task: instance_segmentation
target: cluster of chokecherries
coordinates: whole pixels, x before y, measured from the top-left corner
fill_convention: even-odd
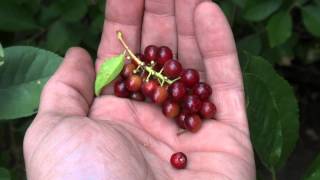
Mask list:
[[[149,45],[145,49],[143,54],[133,56],[135,57],[128,56],[129,61],[125,65],[121,73],[121,79],[114,84],[114,94],[119,97],[128,98],[139,101],[149,100],[158,105],[162,106],[162,112],[166,117],[174,119],[179,127],[194,133],[201,129],[202,119],[212,119],[216,112],[216,107],[209,99],[212,93],[212,90],[210,86],[204,82],[200,82],[199,72],[193,69],[183,69],[182,65],[178,61],[173,59],[173,54],[170,48],[165,46],[159,47],[153,45]]]

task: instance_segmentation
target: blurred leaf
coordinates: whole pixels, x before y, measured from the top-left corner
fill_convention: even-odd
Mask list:
[[[4,50],[0,42],[0,65],[1,67],[4,63]]]
[[[240,52],[241,51],[246,51],[251,53],[257,55],[261,52],[262,44],[261,38],[260,38],[259,34],[253,34],[248,36],[247,36],[243,38],[238,41],[237,46]]]
[[[124,64],[125,55],[124,54],[120,54],[120,55],[112,57],[113,58],[108,59],[107,58],[101,66],[98,73],[97,74],[95,82],[95,95],[98,96],[99,96],[103,88],[115,79],[120,73],[123,68]]]
[[[236,6],[230,1],[222,1],[220,4],[220,6],[223,11],[225,15],[228,19],[228,20],[232,27],[233,23],[235,14]]]
[[[47,37],[46,48],[54,52],[61,53],[59,54],[64,54],[68,48],[78,45],[81,41],[85,32],[85,29],[79,24],[75,24],[69,25],[61,21],[58,21],[52,25],[47,34]]]
[[[289,156],[294,148],[298,137],[299,122],[298,105],[291,86],[280,76],[276,72],[270,64],[260,57],[253,56],[247,53],[245,59],[241,59],[245,62],[243,66],[247,99],[247,106],[252,140],[255,149],[259,157],[270,170],[277,169],[282,166]]]
[[[274,47],[285,42],[291,36],[292,32],[292,20],[290,15],[289,12],[285,11],[280,11],[272,16],[268,22],[267,29],[270,45],[272,47]]]
[[[63,20],[70,22],[76,22],[80,20],[84,17],[87,12],[88,8],[88,1],[86,0],[59,0],[55,2],[55,4],[58,8],[60,11],[61,16]]]
[[[320,37],[320,6],[309,5],[309,6],[304,7],[302,8],[302,12],[303,22],[306,27],[306,28],[309,32],[315,36]]]
[[[59,9],[55,6],[51,6],[47,7],[44,6],[41,8],[39,20],[40,22],[43,26],[47,26],[49,25],[55,20],[59,17],[60,13]]]
[[[233,3],[242,8],[244,7],[247,0],[232,0]]]
[[[319,180],[320,178],[320,154],[319,154],[308,169],[303,179],[306,180]]]
[[[100,11],[104,14],[106,5],[106,2],[108,1],[104,0],[98,0],[97,3],[98,6]]]
[[[6,120],[29,116],[37,112],[41,90],[49,78],[56,70],[62,60],[62,58],[51,52],[32,47],[22,46],[15,46],[13,47],[5,48],[5,59],[6,63],[0,67],[0,120]]]
[[[0,167],[0,180],[10,180],[11,178],[10,177],[10,173],[7,169],[3,168]]]
[[[260,1],[255,1],[251,0],[251,3],[246,7],[244,11],[244,15],[243,15],[246,20],[253,21],[260,21],[265,19],[271,15],[274,12],[281,6],[282,2],[281,0],[270,0],[264,1],[266,0]]]
[[[12,32],[20,31],[33,30],[39,28],[34,19],[33,18],[32,13],[31,13],[25,9],[25,8],[18,5],[13,2],[9,1],[5,1],[1,0],[0,3],[0,30]]]

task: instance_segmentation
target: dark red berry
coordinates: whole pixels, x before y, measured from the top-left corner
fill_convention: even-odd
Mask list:
[[[124,81],[119,80],[115,82],[114,87],[114,93],[116,96],[125,98],[129,97],[130,94],[126,87],[126,85]]]
[[[174,101],[178,101],[183,100],[183,97],[184,99],[187,93],[187,90],[185,86],[182,82],[178,81],[174,83],[169,86],[169,92],[170,96]]]
[[[155,104],[160,104],[164,103],[167,99],[169,95],[167,90],[166,87],[164,87],[158,86],[155,90],[153,96],[153,98],[152,99]]]
[[[200,116],[195,114],[195,115],[188,116],[185,120],[186,130],[187,128],[190,132],[194,133],[198,131],[199,131],[199,128],[200,130],[202,124],[202,120],[201,120]]]
[[[159,85],[158,81],[154,80],[149,80],[148,82],[144,82],[142,85],[141,90],[143,94],[147,97],[150,97],[150,99],[153,95],[155,91]]]
[[[193,113],[197,113],[200,112],[202,106],[202,102],[198,96],[194,95],[190,95],[186,97],[184,101],[184,107],[187,112],[193,114]]]
[[[170,161],[171,164],[174,168],[179,169],[185,169],[187,165],[187,157],[184,153],[180,152],[176,152],[178,153],[175,153],[171,156]]]
[[[159,64],[164,65],[165,63],[173,58],[173,54],[170,48],[166,46],[161,46],[158,50],[157,57],[156,61],[158,65]]]
[[[191,88],[197,84],[198,82],[199,84],[200,77],[199,73],[197,73],[199,72],[193,69],[187,69],[183,71],[182,75],[181,80],[187,87]]]
[[[152,61],[156,61],[157,57],[158,49],[158,47],[153,45],[150,45],[146,47],[144,51],[144,59],[146,63],[148,63]]]
[[[178,116],[180,112],[180,108],[179,104],[173,101],[168,100],[168,101],[165,102],[162,106],[162,110],[164,115],[169,118],[174,118]]]
[[[206,119],[210,119],[213,118],[216,112],[216,106],[212,103],[208,101],[204,101],[206,102],[203,102],[201,110],[201,116]]]
[[[145,100],[145,96],[139,91],[137,92],[132,92],[130,96],[131,99],[138,101],[144,101]]]
[[[164,75],[165,75],[170,78],[172,78],[170,79],[176,78],[180,76],[182,72],[182,65],[176,60],[170,60],[166,62],[163,67],[163,71]]]
[[[206,100],[210,97],[212,93],[212,89],[208,84],[201,82],[197,84],[196,84],[193,89],[193,93],[194,95],[198,95],[199,96],[201,100]]]
[[[188,116],[189,115],[185,112],[181,112],[175,119],[176,122],[179,127],[183,129],[186,129],[185,121]]]
[[[130,64],[126,64],[123,69],[121,73],[121,74],[123,78],[127,78],[131,76],[132,74],[133,76],[133,72],[136,68],[136,65],[132,63],[128,63]]]
[[[132,92],[139,91],[141,87],[142,83],[142,78],[138,75],[133,75],[129,77],[126,81],[126,86],[128,90]]]

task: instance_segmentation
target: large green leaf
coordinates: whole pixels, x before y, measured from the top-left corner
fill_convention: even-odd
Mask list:
[[[285,42],[291,36],[292,32],[292,20],[290,15],[288,11],[280,11],[272,16],[270,20],[268,22],[267,29],[269,40],[271,47],[274,47]]]
[[[303,8],[302,9],[303,22],[309,32],[313,34],[315,36],[320,37],[320,5],[318,6],[314,5],[310,5]]]
[[[7,31],[16,31],[33,30],[38,28],[38,26],[35,21],[33,17],[31,12],[27,11],[23,6],[20,6],[12,1],[5,0],[1,0],[0,3],[0,30]]]
[[[14,119],[31,115],[37,112],[41,90],[49,78],[56,70],[62,60],[62,58],[55,54],[47,51],[36,48],[24,46],[17,46],[13,47],[5,48],[5,64],[0,67],[0,120]]]
[[[295,146],[298,136],[299,123],[298,118],[298,105],[293,90],[287,82],[282,77],[277,74],[271,65],[265,60],[260,57],[253,56],[247,53],[242,61],[246,61],[243,64],[243,70],[245,79],[246,93],[248,102],[247,106],[251,132],[254,147],[259,156],[268,167],[270,170],[279,168],[288,158]],[[271,99],[272,107],[259,111],[261,104],[269,105]],[[271,146],[266,146],[263,142],[268,141]],[[263,135],[264,132],[268,132],[268,134]]]
[[[232,2],[240,7],[244,7],[246,2],[246,0],[231,0]]]
[[[0,180],[10,180],[11,179],[10,174],[10,173],[7,169],[3,168],[0,167]]]
[[[259,0],[261,1],[254,0],[250,0],[247,7],[245,8],[243,17],[248,20],[251,21],[260,21],[265,19],[271,15],[274,12],[281,6],[282,2],[281,0]]]
[[[4,63],[4,50],[0,42],[0,65],[1,67]]]
[[[320,178],[320,154],[319,154],[316,159],[312,162],[311,166],[309,167],[303,179],[306,180],[319,180]]]

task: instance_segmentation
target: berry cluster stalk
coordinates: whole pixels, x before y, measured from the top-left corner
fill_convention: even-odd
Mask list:
[[[170,85],[171,84],[172,84],[181,78],[179,77],[173,80],[170,80],[169,78],[162,74],[163,69],[158,72],[154,70],[152,65],[150,66],[147,65],[142,61],[131,51],[126,43],[123,38],[123,34],[121,31],[117,31],[117,37],[120,42],[125,49],[128,53],[131,58],[138,64],[138,68],[137,69],[141,68],[149,73],[148,76],[147,80],[151,77],[149,76],[153,76],[157,78],[161,85],[162,86],[166,83]]]

